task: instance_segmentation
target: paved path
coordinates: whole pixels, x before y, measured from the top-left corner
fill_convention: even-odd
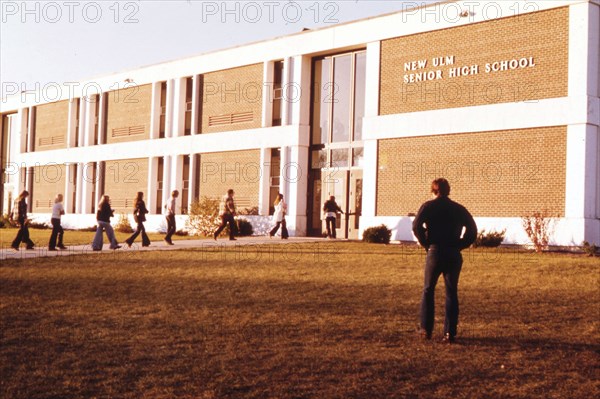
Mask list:
[[[105,244],[102,251],[93,251],[90,244],[86,245],[78,245],[68,246],[67,250],[48,251],[47,247],[37,247],[33,250],[26,250],[24,244],[19,251],[15,251],[7,243],[0,251],[0,265],[4,260],[13,259],[21,259],[25,260],[34,258],[62,256],[72,256],[86,254],[115,254],[125,252],[138,251],[142,252],[147,251],[162,251],[188,249],[199,249],[204,248],[211,251],[220,248],[232,247],[232,249],[242,246],[261,245],[267,244],[272,245],[285,245],[303,243],[330,243],[331,241],[318,238],[292,237],[288,240],[282,240],[279,238],[274,238],[270,239],[264,236],[238,238],[235,242],[227,239],[220,239],[216,241],[208,239],[196,240],[180,240],[174,241],[175,245],[169,245],[162,241],[154,241],[150,247],[142,247],[140,243],[136,243],[129,249],[126,244],[121,243],[122,248],[114,251],[109,248],[109,244]]]

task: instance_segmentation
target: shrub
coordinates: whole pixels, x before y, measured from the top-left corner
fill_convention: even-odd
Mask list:
[[[240,209],[242,210],[237,210],[237,214],[240,215],[249,215],[247,216],[254,215],[259,215],[259,210],[257,206],[253,207],[247,208]]]
[[[188,219],[186,222],[186,227],[191,235],[200,236],[211,236],[213,233],[220,224],[219,213],[219,200],[204,196],[197,200],[193,201],[188,211]]]
[[[382,224],[382,225],[375,227],[371,227],[365,230],[363,234],[363,241],[370,243],[376,243],[389,244],[391,238],[392,230],[388,229],[386,225]]]
[[[484,228],[478,235],[474,244],[474,247],[497,247],[501,244],[505,237],[506,229],[499,232],[493,230],[487,233]]]
[[[47,224],[42,222],[36,222],[30,221],[28,225],[29,228],[43,230],[52,228]]]
[[[187,236],[190,234],[187,231],[183,230],[177,230],[174,234],[174,235],[179,236]]]
[[[128,218],[125,214],[121,213],[120,215],[119,213],[119,218],[116,225],[114,226],[114,230],[123,233],[133,233],[133,229],[130,223]]]
[[[590,244],[589,242],[585,241],[584,241],[582,245],[582,248],[584,252],[585,253],[589,256],[592,257],[596,256],[597,251],[598,253],[599,248],[598,246],[594,244]]]
[[[552,221],[545,210],[542,212],[535,212],[531,215],[522,217],[522,224],[524,229],[532,243],[536,252],[540,253],[548,247],[549,239],[552,229]]]
[[[240,236],[251,236],[253,233],[253,226],[248,220],[240,218],[238,219],[237,220],[237,235]]]

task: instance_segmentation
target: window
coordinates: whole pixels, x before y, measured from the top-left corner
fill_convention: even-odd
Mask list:
[[[192,118],[193,96],[193,78],[189,76],[186,80],[186,84],[185,115],[185,126],[184,135],[191,135],[192,125]]]
[[[166,130],[166,115],[167,93],[167,82],[161,82],[160,107],[160,111],[159,134],[159,138],[164,138]]]
[[[282,117],[283,93],[283,77],[284,65],[283,61],[276,61],[274,65],[273,98],[272,121],[272,126],[282,126]]]

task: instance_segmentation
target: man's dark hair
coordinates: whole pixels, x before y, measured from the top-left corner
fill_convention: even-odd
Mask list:
[[[450,185],[448,181],[446,179],[442,178],[438,178],[431,183],[431,191],[434,195],[438,196],[445,197],[449,196],[450,192]]]

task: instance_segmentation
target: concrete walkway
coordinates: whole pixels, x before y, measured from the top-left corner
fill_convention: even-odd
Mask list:
[[[130,249],[126,244],[121,243],[122,247],[114,251],[109,248],[109,244],[105,244],[102,251],[93,251],[90,244],[68,246],[66,250],[48,251],[47,247],[37,247],[32,250],[26,250],[23,244],[20,250],[16,251],[7,244],[0,249],[0,266],[4,260],[15,259],[23,260],[46,257],[67,256],[90,254],[96,255],[154,251],[164,251],[188,249],[205,249],[208,251],[214,251],[223,248],[230,248],[234,250],[239,247],[258,245],[286,245],[304,243],[330,243],[332,241],[320,238],[291,237],[287,240],[283,240],[277,237],[271,238],[264,236],[254,236],[252,237],[241,237],[234,241],[230,241],[226,238],[215,241],[210,239],[186,240],[180,240],[174,241],[174,245],[169,245],[163,241],[155,241],[148,247],[142,247],[140,242],[134,243]]]

